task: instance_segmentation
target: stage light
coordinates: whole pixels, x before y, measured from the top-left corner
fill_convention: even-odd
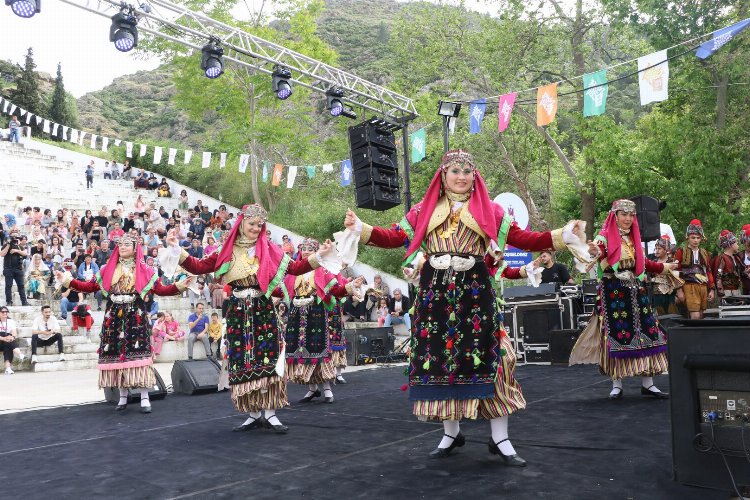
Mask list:
[[[458,117],[461,108],[461,104],[452,102],[444,101],[439,101],[438,110],[438,115],[448,117]]]
[[[110,30],[110,41],[114,43],[116,49],[122,52],[128,52],[137,46],[138,40],[137,19],[132,11],[125,13],[124,11],[112,16],[112,24]]]
[[[212,40],[202,48],[202,52],[201,67],[204,72],[206,77],[211,79],[218,78],[223,72],[223,62],[222,58],[224,53],[223,48],[218,44],[218,40]]]
[[[24,18],[29,18],[40,12],[40,4],[41,0],[5,0],[5,4],[10,6],[13,12],[18,16]]]
[[[338,87],[331,87],[326,92],[326,109],[329,110],[332,116],[344,116],[351,119],[356,119],[356,115],[353,111],[352,108],[343,104],[344,90]]]
[[[281,66],[275,66],[272,76],[272,87],[274,92],[279,99],[284,100],[291,96],[293,92],[289,80],[291,77],[291,72],[288,68]]]

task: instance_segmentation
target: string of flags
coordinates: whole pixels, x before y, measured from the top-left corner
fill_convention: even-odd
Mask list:
[[[69,142],[107,153],[110,143],[118,148],[124,141],[126,158],[133,158],[136,148],[139,157],[147,156],[150,148],[153,153],[153,165],[161,164],[166,148],[94,134],[63,125],[34,114],[12,103],[7,97],[0,97],[3,113],[11,116],[16,115],[22,123],[25,116],[25,125],[32,125],[32,121],[45,132]],[[345,187],[351,185],[353,172],[351,160],[347,159],[321,164],[310,164],[302,166],[290,165],[262,161],[262,182],[266,183],[270,181],[273,186],[280,186],[286,170],[286,187],[290,189],[294,187],[299,173],[304,172],[311,180],[320,169],[325,175],[338,171],[340,186]],[[189,165],[193,156],[193,151],[169,147],[167,151],[167,165],[175,166],[180,159],[184,165]],[[201,168],[206,169],[211,168],[217,153],[204,151],[201,155]],[[250,154],[239,154],[238,169],[240,173],[245,173],[250,162]],[[228,154],[222,151],[218,156],[218,167],[223,170],[226,166]]]

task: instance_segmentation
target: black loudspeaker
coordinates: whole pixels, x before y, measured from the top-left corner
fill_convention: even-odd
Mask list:
[[[538,287],[528,286],[517,286],[505,288],[503,292],[503,298],[506,302],[511,303],[552,299],[556,299],[560,283],[541,283]]]
[[[376,362],[386,362],[391,360],[394,355],[395,345],[395,338],[392,327],[377,327],[373,328],[363,328],[344,331],[347,348],[347,363],[351,365],[358,365]]]
[[[514,326],[517,332],[517,338],[522,339],[525,344],[550,344],[550,332],[553,330],[560,330],[562,327],[562,316],[560,307],[557,301],[546,304],[540,304],[528,305],[520,304],[516,306],[514,312],[515,316],[514,321]]]
[[[670,393],[674,479],[679,483],[728,491],[733,490],[727,468],[731,471],[738,485],[750,485],[750,463],[746,457],[750,432],[750,336],[750,319],[727,319],[687,320],[668,329]]]
[[[598,280],[594,279],[583,279],[582,282],[582,293],[585,295],[591,295],[596,296],[598,293]]]
[[[167,389],[165,384],[158,371],[152,367],[155,378],[155,386],[149,390],[149,400],[157,400],[164,399],[167,394]],[[104,388],[105,395],[105,399],[109,402],[119,403],[119,388]],[[128,389],[128,402],[131,403],[140,401],[140,393],[138,390]]]
[[[654,241],[660,238],[660,201],[655,198],[649,196],[641,195],[630,199],[636,204],[636,214],[640,232],[642,242]]]
[[[568,365],[570,354],[581,332],[579,329],[566,329],[564,330],[554,330],[550,332],[550,352],[552,364]]]
[[[366,208],[379,211],[383,211],[401,204],[397,154],[394,133],[400,126],[376,119],[372,119],[349,128],[349,139],[355,189],[355,199],[357,208]]]
[[[172,382],[174,392],[191,395],[193,394],[207,392],[216,392],[218,389],[218,383],[221,369],[219,364],[212,359],[202,359],[200,360],[181,360],[175,361],[171,372]]]

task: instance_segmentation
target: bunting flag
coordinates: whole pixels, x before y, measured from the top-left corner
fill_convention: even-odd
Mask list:
[[[511,93],[505,94],[500,96],[498,104],[498,132],[501,133],[505,131],[509,124],[512,111],[517,94],[515,91]]]
[[[551,123],[555,117],[558,105],[558,100],[557,83],[553,83],[548,85],[540,87],[537,92],[537,126],[545,126]]]
[[[310,179],[314,178],[315,174],[315,166],[310,165],[305,167],[306,169],[307,174]]]
[[[163,148],[158,146],[154,148],[153,163],[153,164],[157,165],[161,163],[162,154],[163,152]]]
[[[298,167],[296,166],[289,166],[288,170],[287,179],[287,188],[290,189],[294,186],[294,184],[297,174]]]
[[[668,99],[668,86],[669,70],[667,58],[667,49],[638,58],[639,84],[641,105],[662,101]]]
[[[481,124],[483,120],[485,114],[486,106],[486,100],[484,99],[477,100],[471,101],[469,109],[470,111],[470,134],[476,134],[480,132],[481,128]]]
[[[583,76],[584,96],[584,104],[583,117],[589,117],[604,114],[606,106],[606,101],[608,96],[607,69],[596,72],[587,74]]]
[[[210,168],[211,159],[212,153],[210,152],[203,152],[202,155],[202,168],[205,169]]]
[[[18,116],[21,117],[28,112],[22,108],[19,107],[19,112]]]
[[[91,149],[95,149],[96,147],[96,140],[98,136],[96,134],[92,134],[91,136],[90,143],[90,147]]]
[[[50,121],[46,119],[44,121],[43,128],[43,132],[48,134],[51,132],[50,125]]]
[[[126,142],[126,157],[128,158],[132,158],[133,148],[133,143],[131,142]]]
[[[734,38],[738,34],[750,25],[750,18],[749,18],[728,27],[713,32],[712,39],[700,45],[700,46],[696,51],[696,56],[701,59],[705,59],[712,55],[718,50]]]
[[[140,144],[140,149],[139,156],[142,157],[146,155],[147,151],[147,145],[145,144]]]
[[[52,135],[55,136],[57,135],[58,127],[59,129],[59,124],[55,123],[54,123],[52,127]]]
[[[416,131],[410,135],[411,149],[411,163],[413,164],[417,163],[422,160],[426,157],[426,130],[427,129],[423,128],[417,131]]]
[[[114,140],[114,144],[117,148],[118,145],[119,147],[122,141],[121,140],[121,139],[116,139]]]
[[[322,171],[325,172],[333,172],[334,168],[334,165],[331,163],[327,163],[329,164],[323,164],[322,167]]]
[[[77,129],[71,129],[70,140],[71,143],[77,143],[78,141],[78,133]]]
[[[35,118],[36,124],[37,126],[41,125],[43,120],[41,116],[36,115]],[[12,112],[11,113],[12,115]]]
[[[341,186],[344,187],[351,185],[352,166],[351,161],[352,160],[348,159],[341,162]]]
[[[225,168],[227,156],[227,153],[220,153],[220,157],[219,168],[221,169]]]
[[[12,115],[13,115],[15,110],[17,107],[16,105],[11,105],[10,111],[9,114]],[[37,117],[37,126],[39,123],[39,117]]]
[[[263,161],[262,170],[262,182],[266,183],[268,182],[270,166],[270,162],[266,161]]]
[[[62,140],[67,140],[67,134],[69,127],[65,126],[62,126]]]
[[[272,183],[273,186],[279,186],[281,181],[282,175],[282,170],[283,166],[280,164],[274,164]]]
[[[9,103],[6,99],[3,106],[3,113],[8,113]]]
[[[171,165],[175,165],[175,161],[177,152],[177,148],[169,148],[168,153],[168,164]]]
[[[102,137],[102,146],[101,150],[104,152],[107,152],[108,150],[109,138],[107,137]]]
[[[83,131],[79,131],[79,140],[78,144],[82,146],[83,144],[84,139],[87,133]]]
[[[249,159],[249,154],[242,154],[240,155],[239,164],[239,172],[244,174],[246,171]]]
[[[26,122],[27,125],[30,125],[31,120],[34,115],[31,113],[27,113]]]
[[[189,164],[192,157],[192,150],[185,150],[184,159],[184,163],[185,165]]]

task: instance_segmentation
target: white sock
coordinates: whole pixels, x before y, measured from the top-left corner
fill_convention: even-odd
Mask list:
[[[503,455],[513,455],[517,453],[508,438],[508,425],[509,417],[506,416],[495,418],[490,420],[491,426],[492,438],[493,442],[497,445]]]
[[[622,392],[622,387],[623,387],[622,383],[622,379],[613,379],[612,381],[613,385],[612,392],[611,390],[610,395],[615,395],[618,393]]]
[[[647,389],[648,389],[653,392],[660,392],[658,388],[654,385],[653,377],[642,377],[642,386]]]
[[[318,389],[318,388],[317,384],[309,384],[308,387],[308,391],[305,395],[306,398],[312,396]]]
[[[249,412],[249,418],[241,425],[246,425],[250,424],[259,418],[260,418],[261,414],[258,410],[257,412]]]
[[[128,400],[128,390],[125,388],[120,388],[119,391],[120,398],[119,399],[118,405],[123,405],[127,404]]]
[[[280,421],[276,415],[276,413],[274,409],[265,409],[264,412],[266,420],[272,425],[281,425]]]
[[[336,367],[336,376],[339,377],[342,375],[342,371],[343,371],[341,367]]]
[[[460,431],[459,420],[443,420],[444,430],[444,435],[437,448],[448,448],[453,442],[454,438],[456,438]]]
[[[324,382],[323,385],[324,393],[324,397],[333,397],[333,394],[331,388],[330,382]]]
[[[141,407],[146,407],[150,406],[149,393],[148,395],[149,389],[145,388],[141,388],[143,389],[140,389],[141,401]]]

